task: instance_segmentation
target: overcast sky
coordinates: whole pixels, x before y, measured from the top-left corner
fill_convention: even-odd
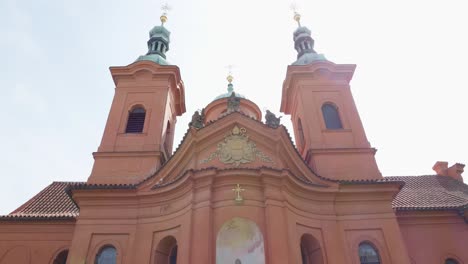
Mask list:
[[[9,213],[53,181],[86,181],[93,163],[92,154],[99,145],[112,99],[114,86],[108,67],[128,65],[147,51],[148,30],[159,23],[161,2],[153,0],[0,0],[0,84],[1,90],[0,133],[1,143],[0,162],[2,182],[0,186],[0,215]],[[312,30],[316,50],[335,63],[358,64],[351,86],[353,94],[369,140],[378,151],[376,157],[381,172],[386,176],[433,174],[431,168],[437,160],[466,163],[468,159],[467,120],[468,108],[467,103],[468,19],[464,1],[446,0],[386,0],[311,0],[297,2],[303,18],[301,23]],[[258,104],[262,111],[268,109],[279,115],[281,91],[287,65],[295,60],[296,54],[293,48],[292,33],[296,27],[290,8],[291,1],[203,0],[192,1],[170,0],[172,8],[166,27],[172,32],[168,61],[179,66],[185,84],[187,113],[177,120],[175,147],[185,132],[193,111],[202,108],[226,90],[226,65],[234,63],[234,89]],[[288,115],[281,120],[291,129]],[[468,181],[468,171],[463,178]]]

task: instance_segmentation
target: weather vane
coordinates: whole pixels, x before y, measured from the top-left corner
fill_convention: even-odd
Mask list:
[[[291,9],[294,13],[294,20],[297,22],[299,27],[301,27],[300,21],[301,17],[301,15],[299,14],[297,10],[298,10],[298,6],[296,2],[292,2],[290,6]]]
[[[162,25],[164,25],[164,24],[167,20],[167,14],[169,10],[170,12],[171,8],[168,3],[164,3],[161,7],[161,9],[163,12],[160,18]]]

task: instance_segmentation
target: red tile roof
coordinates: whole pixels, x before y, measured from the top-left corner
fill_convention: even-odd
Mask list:
[[[42,219],[46,220],[49,219],[74,219],[79,213],[79,209],[68,194],[67,195],[66,189],[70,186],[84,183],[78,182],[54,182],[48,186],[20,207],[8,215],[4,216],[0,216],[0,220],[22,220],[35,219],[33,220]]]
[[[406,182],[405,184],[393,201],[392,205],[395,210],[435,210],[458,209],[468,209],[468,185],[464,184],[464,183],[447,176],[429,175],[424,176],[410,176],[386,177],[386,179]]]

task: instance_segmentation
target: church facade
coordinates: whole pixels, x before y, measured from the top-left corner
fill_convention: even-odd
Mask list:
[[[94,155],[95,162],[88,182],[54,182],[11,214],[0,217],[0,263],[101,264],[145,263],[240,264],[286,263],[323,264],[468,264],[468,188],[461,177],[464,165],[438,162],[434,165],[435,175],[396,177],[382,177],[374,157],[376,151],[368,141],[350,90],[355,65],[335,64],[316,52],[310,30],[299,25],[293,36],[298,56],[296,61],[288,66],[282,90],[281,112],[291,116],[295,141],[277,117],[268,110],[263,121],[261,111],[255,103],[234,91],[232,75],[228,77],[228,92],[219,96],[199,112],[195,112],[182,141],[173,153],[173,138],[177,117],[185,113],[185,89],[179,68],[166,62],[170,32],[163,26],[167,18],[162,15],[162,25],[151,29],[147,53],[128,66],[110,68],[116,90],[101,143]]]

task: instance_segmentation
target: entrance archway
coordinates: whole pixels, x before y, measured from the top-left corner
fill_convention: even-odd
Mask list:
[[[216,264],[265,264],[264,242],[262,234],[256,223],[248,219],[235,217],[224,223],[218,233],[216,243]]]
[[[319,241],[311,235],[309,234],[304,234],[301,238],[300,246],[301,250],[301,254],[302,264],[323,264],[323,257],[321,247]]]

